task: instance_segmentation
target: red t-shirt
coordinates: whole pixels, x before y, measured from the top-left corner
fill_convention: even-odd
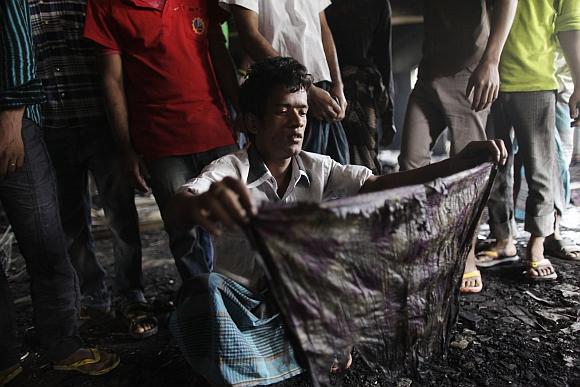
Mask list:
[[[219,25],[227,16],[219,7],[216,0],[166,0],[165,4],[144,0],[88,0],[84,36],[107,49],[120,51],[123,63],[123,69],[131,135],[135,149],[149,160],[170,156],[187,155],[235,143],[229,127],[225,105],[215,75],[210,58],[208,36],[224,39]]]

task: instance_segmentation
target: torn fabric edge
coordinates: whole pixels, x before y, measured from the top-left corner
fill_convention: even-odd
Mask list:
[[[301,203],[270,205],[262,207],[250,226],[250,237],[258,248],[269,285],[282,314],[296,351],[309,370],[314,386],[329,385],[329,369],[335,354],[342,353],[354,346],[366,362],[383,370],[388,378],[395,381],[398,376],[414,374],[419,360],[445,353],[458,310],[460,282],[468,252],[495,177],[496,168],[488,162],[474,168],[422,185],[410,186],[331,201],[319,204]]]

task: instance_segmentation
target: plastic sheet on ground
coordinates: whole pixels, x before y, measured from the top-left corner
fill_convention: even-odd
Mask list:
[[[448,345],[450,328],[454,324],[458,309],[458,289],[470,244],[489,193],[495,170],[489,163],[424,185],[411,186],[317,204],[300,203],[268,206],[261,209],[252,225],[251,236],[260,251],[268,282],[283,316],[297,353],[308,368],[315,386],[329,384],[328,371],[336,353],[346,353],[353,345],[367,363],[384,370],[393,381],[400,375],[413,373],[420,359],[443,353]]]

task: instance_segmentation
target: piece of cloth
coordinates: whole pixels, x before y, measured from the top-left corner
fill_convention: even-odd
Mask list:
[[[558,45],[556,34],[563,31],[580,30],[580,7],[577,0],[530,0],[519,2],[515,18],[502,53],[499,69],[501,81],[500,90],[506,92],[541,91],[556,90],[558,86],[555,75],[555,53]]]
[[[196,277],[184,283],[178,301],[178,306],[170,321],[170,329],[179,347],[193,370],[214,385],[241,386],[268,385],[282,381],[303,372],[302,368],[296,362],[293,349],[288,340],[279,314],[268,311],[266,307],[267,293],[255,294],[234,281],[217,273],[213,273]]]
[[[212,161],[237,150],[236,146],[232,145],[186,156],[169,157],[147,162],[147,169],[150,175],[149,183],[164,222],[165,229],[169,237],[171,251],[182,280],[186,280],[194,276],[211,272],[213,267],[213,249],[209,235],[204,229],[185,230],[175,229],[169,219],[168,209],[172,197],[184,183],[198,175]]]
[[[42,137],[41,129],[33,122],[25,119],[23,122],[22,135],[25,153],[25,163],[21,169],[4,177],[0,182],[0,200],[14,231],[21,252],[26,262],[26,269],[30,279],[32,302],[36,332],[39,342],[53,361],[62,360],[81,347],[82,343],[78,333],[79,304],[80,300],[78,282],[75,271],[69,260],[58,208],[55,176]],[[3,269],[0,269],[0,369],[4,369],[15,364],[19,357],[15,326],[16,315],[9,295],[7,282]]]
[[[393,105],[394,90],[391,67],[391,8],[388,0],[365,0],[361,1],[341,0],[332,3],[325,12],[332,33],[340,63],[345,96],[348,103],[345,117],[341,122],[345,130],[349,145],[350,163],[367,166],[376,174],[380,173],[381,166],[377,158],[379,144],[389,145],[395,135]]]
[[[328,368],[336,353],[344,353],[353,346],[372,369],[383,368],[394,385],[398,375],[412,373],[416,368],[418,359],[441,355],[446,349],[459,307],[459,292],[465,261],[490,189],[494,169],[489,163],[424,185],[410,186],[318,204],[280,204],[264,206],[252,220],[250,227],[251,236],[258,247],[269,286],[298,354],[304,358],[315,386],[329,385]]]
[[[437,77],[450,76],[468,68],[473,71],[479,62],[486,47],[490,31],[489,18],[486,0],[424,0],[424,37],[422,57],[419,67],[419,78],[431,79]]]
[[[111,137],[110,130],[106,122],[86,122],[83,128],[54,128],[44,131],[44,139],[55,170],[57,180],[61,217],[71,260],[78,274],[83,300],[83,305],[103,309],[110,307],[110,296],[106,282],[106,272],[96,257],[93,237],[91,231],[91,201],[88,185],[89,173],[93,176],[99,196],[99,202],[105,213],[107,224],[111,231],[115,267],[114,286],[116,293],[122,297],[135,298],[135,294],[142,299],[144,289],[141,247],[138,218],[134,197],[134,189],[119,166],[122,162]]]
[[[350,159],[348,141],[342,122],[339,121],[335,122],[324,121],[314,117],[312,114],[308,114],[303,145],[303,149],[307,151],[330,156],[335,161],[344,165],[350,164]],[[327,91],[331,89],[331,83],[326,80],[315,85]]]
[[[25,107],[25,117],[40,125],[41,120],[39,103],[44,102],[45,98],[42,88],[42,84],[36,73],[36,64],[34,56],[30,17],[30,9],[26,0],[0,1],[0,110],[4,110]]]
[[[498,100],[494,104],[490,118],[496,137],[503,140],[509,153],[508,167],[502,169],[497,175],[496,181],[488,203],[490,231],[496,239],[505,239],[515,236],[517,231],[514,227],[513,178],[508,171],[513,163],[513,149],[511,133],[513,128],[518,146],[518,155],[522,159],[529,191],[525,207],[525,230],[535,236],[544,237],[554,233],[554,218],[555,152],[555,93],[551,91],[539,92],[511,93],[500,92]]]
[[[38,76],[41,80],[47,97],[47,102],[43,106],[43,130],[55,128],[72,127],[80,128],[95,120],[103,120],[105,116],[101,80],[97,68],[95,46],[82,37],[86,5],[85,1],[59,0],[30,0],[30,5],[32,29],[38,70]]]
[[[303,151],[292,159],[292,176],[287,190],[281,198],[277,193],[277,185],[275,179],[267,168],[255,147],[250,148],[221,158],[208,165],[199,176],[187,182],[182,188],[197,194],[207,191],[213,182],[220,181],[227,176],[238,178],[246,183],[254,201],[258,205],[263,202],[286,202],[303,201],[316,202],[356,194],[373,172],[364,166],[342,165],[334,161],[330,157]],[[214,239],[215,255],[215,271],[231,278],[252,291],[259,291],[263,285],[263,273],[257,263],[256,253],[243,233],[237,230],[224,230],[223,235]]]
[[[321,27],[319,15],[331,4],[331,0],[220,0],[220,5],[228,10],[231,5],[236,5],[251,10],[259,15],[259,31],[272,46],[281,56],[294,58],[304,65],[313,76],[314,82],[325,81],[332,81],[321,38]]]
[[[457,154],[471,141],[486,140],[486,123],[489,112],[489,108],[476,113],[471,107],[471,101],[464,95],[467,84],[472,71],[465,69],[451,76],[440,77],[431,79],[418,79],[409,99],[402,136],[401,152],[398,159],[401,170],[415,169],[429,164],[431,160],[431,150],[438,138],[445,128],[449,128],[451,136],[451,155]]]
[[[342,67],[342,75],[344,87],[344,91],[348,104],[345,117],[341,122],[344,128],[348,142],[349,155],[351,164],[367,166],[376,176],[381,173],[381,164],[378,159],[379,147],[382,138],[385,134],[393,138],[395,131],[392,124],[393,114],[391,100],[382,81],[381,75],[374,66],[361,67],[351,66]]]
[[[219,8],[217,1],[193,0],[168,0],[162,12],[142,0],[119,1],[115,0],[88,0],[84,36],[107,49],[119,50],[122,55],[130,128],[133,145],[148,161],[174,156],[183,156],[233,144],[233,136],[229,126],[226,108],[210,58],[209,39],[224,39],[219,25],[227,18],[227,13]]]

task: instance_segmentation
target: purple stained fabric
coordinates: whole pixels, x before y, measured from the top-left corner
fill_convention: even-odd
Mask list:
[[[454,324],[458,308],[458,291],[468,251],[488,195],[495,171],[491,164],[484,165],[423,185],[411,186],[317,204],[268,205],[260,210],[251,227],[251,236],[260,251],[269,285],[282,314],[296,351],[308,367],[315,386],[328,384],[328,371],[335,354],[342,353],[354,346],[366,362],[382,369],[392,378],[414,372],[419,359],[442,353],[447,349],[450,328]]]

